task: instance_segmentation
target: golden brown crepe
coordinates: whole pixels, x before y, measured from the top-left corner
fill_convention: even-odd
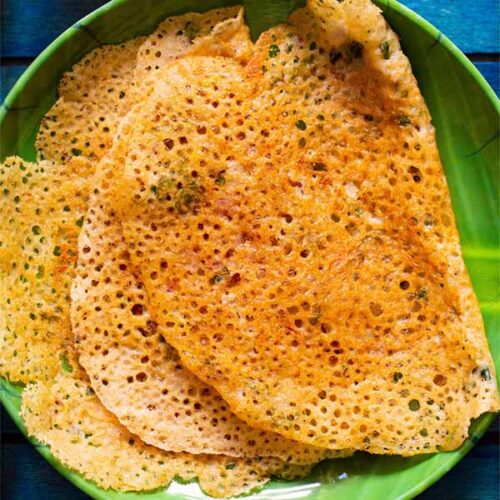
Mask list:
[[[61,462],[103,487],[135,492],[166,486],[175,475],[186,481],[197,477],[204,492],[217,497],[246,493],[277,475],[285,478],[304,477],[316,460],[363,450],[373,453],[412,455],[457,448],[467,435],[470,419],[500,407],[493,368],[477,303],[464,264],[430,116],[397,39],[377,8],[367,0],[309,0],[307,8],[294,12],[288,24],[269,29],[253,45],[239,7],[169,18],[150,36],[94,50],[61,79],[58,100],[42,122],[37,138],[38,164],[11,157],[0,166],[0,212],[5,222],[0,233],[0,322],[0,375],[28,384],[23,393],[22,414],[29,433],[48,446]]]
[[[136,491],[149,490],[167,486],[175,476],[185,481],[197,478],[203,491],[214,497],[227,497],[246,493],[266,483],[272,473],[291,478],[303,477],[310,470],[309,466],[292,466],[275,459],[237,459],[222,456],[194,455],[183,453],[168,453],[143,443],[137,436],[128,432],[101,404],[85,380],[61,374],[50,384],[39,382],[29,385],[23,392],[22,416],[30,433],[36,436],[39,441],[50,446],[51,451],[60,461],[106,489],[110,488],[123,491]]]
[[[148,294],[152,317],[165,328],[165,339],[177,350],[184,365],[223,395],[233,412],[251,425],[304,443],[336,450],[351,448],[377,453],[409,455],[457,448],[466,437],[470,419],[499,407],[494,372],[476,299],[464,266],[448,193],[428,112],[399,44],[376,8],[364,0],[310,3],[309,9],[294,16],[291,26],[274,27],[259,38],[253,57],[246,66],[221,58],[186,57],[168,66],[149,99],[133,111],[134,125],[119,138],[127,152],[115,162],[124,166],[125,182],[116,186],[116,200],[134,267]],[[366,11],[368,23],[361,21],[360,13]]]

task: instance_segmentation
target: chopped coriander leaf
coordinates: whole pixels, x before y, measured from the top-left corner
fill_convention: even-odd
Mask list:
[[[191,181],[187,186],[182,188],[179,192],[175,200],[174,207],[177,213],[184,214],[195,210],[195,204],[200,201],[201,188],[195,181]]]
[[[72,151],[73,156],[79,156],[83,153],[82,152],[81,150],[76,148],[72,148],[71,153]]]
[[[153,186],[152,191],[156,196],[158,200],[165,200],[170,199],[170,195],[172,191],[175,187],[176,182],[173,177],[161,176],[159,180],[158,186]]]
[[[225,177],[221,174],[220,173],[216,179],[215,178],[215,183],[220,186],[224,185],[226,182],[226,181]]]
[[[43,265],[39,265],[38,267],[38,271],[36,275],[36,278],[41,279],[44,275],[44,267]]]
[[[428,292],[427,288],[423,287],[417,291],[415,295],[418,300],[425,298],[428,294]]]
[[[313,326],[317,324],[319,319],[321,315],[321,308],[319,305],[315,305],[312,309],[312,313],[310,317],[308,318],[308,322]]]
[[[184,28],[184,33],[189,40],[192,41],[199,33],[199,29],[195,24],[190,21],[188,22],[187,22]]]
[[[418,400],[414,399],[409,402],[409,409],[412,411],[418,411],[420,408],[420,404]]]
[[[411,121],[407,115],[401,115],[400,117],[399,115],[398,121],[401,126],[407,126],[411,124]]]
[[[309,47],[310,50],[314,50],[318,47],[317,46],[316,42],[312,42]]]
[[[73,368],[71,364],[69,362],[66,353],[62,353],[60,356],[61,366],[63,370],[69,373],[73,372]]]
[[[393,375],[393,382],[395,382],[395,383],[399,381],[403,376],[403,374],[399,372],[395,372]]]
[[[306,130],[307,126],[305,122],[302,120],[298,120],[296,123],[296,127],[301,130],[303,131]]]
[[[488,367],[481,369],[480,374],[481,379],[485,381],[487,381],[491,380],[491,373]]]
[[[76,221],[76,225],[81,228],[83,225],[84,220],[83,216],[81,217]]]
[[[41,230],[40,226],[36,225],[35,225],[33,226],[32,227],[32,231],[34,235],[40,235],[42,231]]]
[[[387,60],[388,59],[390,58],[391,54],[390,42],[389,41],[385,41],[380,44],[380,48],[383,58]]]
[[[280,50],[279,46],[275,44],[271,44],[269,48],[269,57],[272,58],[276,57],[279,54]]]
[[[56,256],[61,256],[62,252],[62,250],[60,246],[55,246],[53,251],[53,255]]]
[[[210,283],[213,284],[220,283],[224,278],[230,274],[228,267],[224,267],[209,279]]]

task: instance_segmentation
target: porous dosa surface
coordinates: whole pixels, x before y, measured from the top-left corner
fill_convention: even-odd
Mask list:
[[[202,490],[213,497],[226,497],[245,493],[266,483],[271,474],[282,474],[291,478],[304,476],[310,469],[306,466],[291,466],[274,459],[246,460],[220,456],[192,455],[185,453],[168,453],[143,443],[138,437],[130,433],[117,421],[115,416],[104,408],[86,381],[67,374],[60,375],[50,384],[39,382],[29,385],[23,392],[22,415],[29,433],[50,447],[52,453],[64,464],[106,489],[110,488],[123,491],[140,491],[166,487],[175,476],[186,481],[198,478]]]
[[[170,451],[189,451],[195,453],[223,453],[234,456],[273,456],[296,462],[311,463],[337,454],[293,442],[275,434],[253,429],[232,415],[222,398],[212,389],[183,368],[175,353],[163,342],[155,323],[148,317],[146,294],[130,272],[125,244],[122,240],[120,222],[104,210],[98,199],[89,212],[80,242],[79,258],[80,267],[73,291],[73,331],[75,335],[81,363],[89,374],[92,386],[107,408],[118,416],[121,422],[147,442]],[[158,64],[165,64],[169,60],[179,57],[187,50],[197,54],[216,54],[234,58],[244,63],[249,57],[252,45],[241,15],[213,25],[235,11],[229,10],[213,11],[202,15],[192,14],[167,20],[148,38],[139,51],[138,70],[146,63],[140,59],[150,57],[152,47],[161,52]],[[210,30],[210,34],[187,42],[181,28],[188,23],[197,23],[199,35]],[[103,73],[87,67],[88,72],[98,79]],[[108,163],[106,157],[99,166],[100,176]],[[159,71],[159,66],[153,66],[148,70],[152,73]],[[115,166],[108,169],[110,175],[120,169]],[[142,98],[149,92],[144,83]],[[136,304],[135,314],[130,308]],[[152,78],[147,85],[154,83]]]
[[[241,7],[237,6],[219,9],[215,9],[202,13],[189,13],[184,15],[171,17],[162,22],[153,33],[149,35],[138,51],[136,67],[136,79],[138,83],[146,81],[171,60],[182,57],[201,39],[210,35],[217,24],[226,21],[235,20]]]
[[[92,168],[88,163],[80,159],[75,159],[63,167],[57,163],[43,161],[37,164],[26,162],[17,157],[9,157],[0,167],[0,216],[2,221],[0,232],[0,373],[13,382],[46,381],[52,379],[61,369],[70,369],[73,347],[69,318],[70,289],[77,257],[77,239],[87,206]]]
[[[326,457],[332,457],[333,453],[291,441],[277,434],[253,429],[233,415],[225,402],[213,388],[205,384],[183,367],[177,354],[162,338],[162,327],[153,320],[148,312],[148,300],[144,289],[132,273],[127,246],[123,239],[120,223],[104,195],[95,197],[91,203],[79,241],[79,257],[77,273],[72,290],[72,326],[80,362],[90,377],[92,386],[105,406],[117,416],[121,423],[147,443],[169,451],[186,451],[194,453],[210,453],[249,457],[273,456],[295,463],[314,463]]]
[[[37,382],[28,385],[23,394],[22,414],[29,433],[50,447],[53,454],[63,463],[103,487],[124,490],[147,490],[166,486],[175,475],[184,480],[198,479],[203,490],[213,496],[231,496],[247,492],[267,482],[272,474],[291,479],[306,476],[311,466],[290,465],[274,458],[236,459],[226,456],[192,455],[185,453],[168,453],[146,444],[120,424],[114,415],[108,412],[97,398],[75,356],[69,319],[69,290],[77,254],[76,239],[82,225],[90,187],[95,187],[93,175],[98,160],[109,148],[120,121],[137,98],[131,75],[139,39],[114,47],[104,47],[95,51],[64,77],[60,89],[61,98],[51,111],[39,140],[40,158],[58,158],[57,162],[42,160],[37,164],[29,164],[17,158],[8,159],[1,167],[1,183],[5,202],[1,207],[6,223],[1,239],[2,296],[5,300],[2,322],[2,373],[12,381]],[[236,29],[229,23],[228,28],[234,32],[241,31],[241,21]],[[93,91],[100,88],[112,95]],[[224,30],[215,33],[224,38]]]
[[[145,38],[137,38],[118,45],[106,45],[92,51],[63,76],[58,88],[59,98],[42,120],[37,136],[36,145],[39,159],[47,159],[59,162],[65,162],[76,156],[82,156],[94,161],[99,160],[107,151],[111,145],[120,120],[129,110],[135,99],[136,86],[134,78],[137,52]]]
[[[177,349],[183,364],[220,393],[235,414],[253,426],[283,434],[292,439],[333,449],[355,448],[372,452],[409,455],[457,448],[466,437],[470,419],[499,407],[494,372],[478,307],[462,258],[457,230],[429,116],[407,60],[377,8],[363,0],[312,3],[292,19],[293,25],[274,28],[262,35],[246,68],[226,58],[188,57],[171,64],[148,101],[136,109],[134,126],[124,133],[126,182],[117,186],[117,199],[132,262],[148,293],[152,317],[165,328],[166,340]]]
[[[211,32],[217,24],[227,19],[226,23],[216,30],[214,42],[221,38],[226,44],[231,37],[240,39],[236,46],[243,46],[242,35],[234,36],[241,25],[241,14],[237,19],[238,7],[222,9],[211,10],[203,14],[193,13],[167,18],[149,37],[138,37],[117,45],[105,45],[92,51],[63,76],[58,88],[59,98],[43,119],[37,137],[36,144],[39,159],[46,159],[64,163],[76,156],[83,156],[95,162],[104,156],[111,146],[120,121],[136,101],[144,97],[157,70],[170,60],[181,57],[192,48],[196,47],[199,39],[204,47]]]

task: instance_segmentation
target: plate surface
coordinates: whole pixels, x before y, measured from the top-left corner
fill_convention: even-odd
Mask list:
[[[500,374],[500,301],[499,297],[500,231],[498,180],[499,102],[495,94],[469,60],[441,33],[413,12],[392,0],[377,0],[388,21],[399,35],[432,115],[437,131],[439,149],[450,189],[466,263],[480,304],[494,361]],[[1,157],[17,154],[30,161],[35,158],[34,138],[41,118],[55,101],[57,84],[62,74],[85,54],[103,43],[117,43],[137,35],[150,33],[164,17],[191,11],[198,11],[238,3],[231,0],[172,0],[168,2],[123,0],[113,0],[68,29],[41,54],[21,77],[5,100],[0,110],[0,129]],[[413,458],[379,457],[358,454],[351,458],[325,462],[316,467],[312,475],[303,481],[289,482],[273,480],[264,490],[244,498],[253,499],[359,499],[365,500],[412,498],[438,479],[456,464],[472,447],[492,421],[493,415],[485,415],[472,424],[469,439],[457,451]],[[73,483],[94,498],[158,500],[162,499],[205,498],[196,483],[182,484],[174,482],[167,490],[138,494],[105,491],[58,463],[48,448],[33,441],[39,452]],[[8,412],[24,433],[24,426],[18,415],[21,388],[0,379],[0,397]]]

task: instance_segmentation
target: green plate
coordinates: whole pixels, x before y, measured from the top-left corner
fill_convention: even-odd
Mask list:
[[[480,302],[489,342],[497,369],[500,374],[500,339],[499,335],[500,301],[498,292],[500,249],[498,178],[499,101],[490,87],[468,59],[440,32],[413,12],[392,0],[378,0],[387,19],[400,36],[432,115],[437,131],[439,147],[451,193],[467,266]],[[2,158],[16,153],[28,160],[35,158],[34,139],[41,118],[55,100],[57,84],[62,74],[85,54],[103,43],[116,43],[137,35],[150,33],[165,16],[192,11],[205,10],[236,2],[220,0],[173,0],[160,2],[156,0],[114,0],[95,11],[67,30],[48,47],[25,72],[8,95],[0,110]],[[274,480],[261,491],[246,498],[255,499],[389,499],[412,498],[445,474],[470,450],[492,421],[494,415],[486,415],[473,423],[468,440],[456,451],[412,458],[380,457],[357,454],[351,458],[325,462],[316,467],[312,475],[303,481],[289,482]],[[196,483],[184,484],[175,482],[166,490],[137,494],[105,491],[60,464],[51,454],[48,448],[33,442],[41,454],[72,482],[92,497],[155,500],[205,497]],[[1,399],[7,410],[22,431],[26,431],[18,414],[20,389],[0,379]]]

